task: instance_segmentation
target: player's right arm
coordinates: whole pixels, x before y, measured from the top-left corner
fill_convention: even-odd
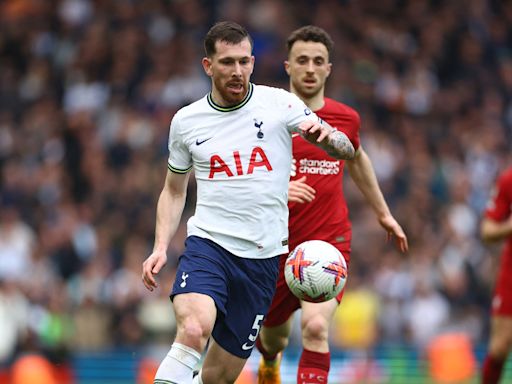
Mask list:
[[[499,222],[487,217],[483,218],[481,223],[480,230],[481,237],[483,241],[488,243],[495,242],[502,240],[508,237],[512,236],[512,214],[506,221]]]
[[[306,176],[304,176],[299,179],[289,181],[288,196],[288,202],[304,203],[308,203],[312,201],[315,197],[316,191],[313,187],[309,186],[306,182]]]
[[[142,277],[145,287],[151,291],[158,286],[155,277],[167,261],[167,249],[172,238],[177,230],[185,204],[187,188],[190,172],[184,173],[176,173],[168,170],[164,185],[159,197],[157,207],[156,217],[155,240],[152,254],[143,262],[143,273]]]

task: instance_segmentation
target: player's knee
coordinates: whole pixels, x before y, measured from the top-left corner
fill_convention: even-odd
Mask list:
[[[327,340],[328,336],[328,332],[329,324],[325,318],[321,316],[314,316],[302,322],[302,335],[303,339],[314,341],[323,341]]]
[[[490,352],[494,357],[501,358],[506,358],[512,349],[512,340],[510,335],[503,335],[499,334],[501,335],[496,335],[491,338],[490,348]]]
[[[491,348],[489,348],[489,352],[493,357],[501,359],[505,359],[508,355],[510,349],[509,345],[508,345],[504,343],[495,343],[491,345]]]
[[[281,337],[276,337],[275,342],[275,350],[272,352],[277,353],[283,350],[287,347],[289,342],[289,338],[284,336],[279,336]]]
[[[269,354],[276,354],[284,350],[287,346],[289,341],[288,338],[282,337],[278,337],[273,339],[265,346],[265,348]]]
[[[178,332],[180,336],[188,340],[198,342],[204,342],[210,336],[211,330],[210,325],[205,322],[193,317],[188,317],[178,325]]]
[[[270,354],[276,354],[280,352],[286,348],[289,342],[288,337],[283,335],[267,335],[261,334],[260,337],[261,342],[266,352]]]

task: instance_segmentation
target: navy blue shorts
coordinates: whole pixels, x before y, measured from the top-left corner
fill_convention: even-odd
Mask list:
[[[275,291],[279,268],[279,256],[265,259],[250,259],[237,257],[212,241],[195,236],[191,236],[186,239],[184,255],[180,256],[175,281],[172,288],[171,299],[178,294],[195,292],[205,294],[213,298],[217,308],[217,319],[213,329],[212,336],[219,345],[227,351],[234,355],[245,359],[250,356],[262,323],[267,313]]]

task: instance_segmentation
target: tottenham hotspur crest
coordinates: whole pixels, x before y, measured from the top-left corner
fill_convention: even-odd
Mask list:
[[[264,133],[262,131],[261,126],[263,125],[263,121],[258,122],[258,120],[257,119],[253,119],[254,121],[254,125],[257,129],[258,128],[257,136],[260,140],[261,139],[264,137]]]
[[[187,284],[186,279],[190,276],[184,272],[183,272],[181,277],[182,281],[180,285],[181,289],[182,288],[186,287]]]

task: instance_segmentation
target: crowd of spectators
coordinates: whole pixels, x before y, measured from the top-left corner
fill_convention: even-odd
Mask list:
[[[282,65],[286,58],[285,41],[291,30],[308,23],[326,28],[336,43],[327,95],[354,107],[362,116],[362,143],[373,161],[382,188],[392,210],[410,238],[410,253],[401,256],[389,243],[366,203],[348,178],[346,188],[354,228],[353,255],[347,293],[358,294],[359,305],[349,306],[354,312],[368,304],[373,308],[373,337],[368,344],[405,343],[423,349],[432,337],[448,329],[466,332],[474,343],[483,343],[487,336],[488,310],[498,250],[484,246],[478,238],[478,224],[497,172],[512,161],[512,2],[493,0],[444,1],[440,0],[210,0],[5,0],[0,5],[0,366],[9,364],[21,350],[37,347],[56,360],[69,358],[69,353],[115,347],[169,344],[175,326],[168,294],[186,233],[185,222],[192,213],[195,185],[191,183],[183,221],[169,251],[169,263],[160,277],[161,288],[155,293],[145,291],[141,282],[141,264],[152,248],[156,202],[166,171],[168,129],[171,117],[180,107],[205,95],[211,86],[200,65],[203,35],[216,20],[231,19],[247,27],[255,40],[256,65],[253,82],[288,88],[288,79]],[[342,326],[334,334],[333,345],[347,346]]]

